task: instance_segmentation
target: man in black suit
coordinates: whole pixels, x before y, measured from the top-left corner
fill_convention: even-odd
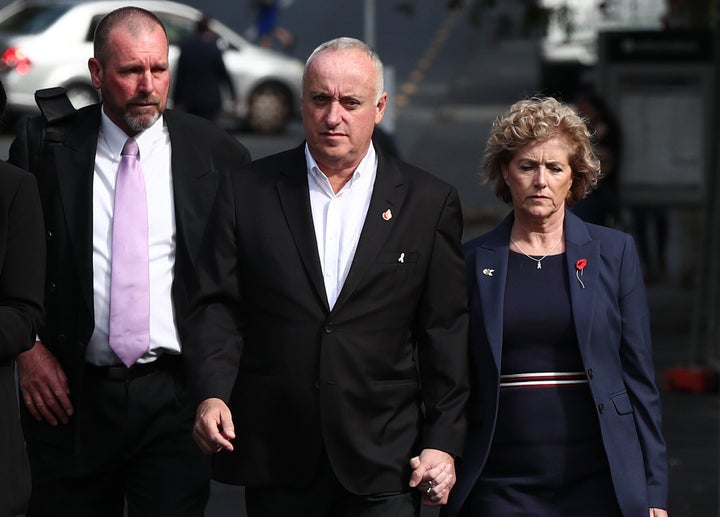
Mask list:
[[[43,308],[43,281],[45,269],[45,246],[42,213],[36,181],[31,174],[0,160],[0,437],[0,516],[13,516],[24,513],[30,491],[30,471],[18,411],[18,398],[15,374],[15,360],[17,355],[27,350],[33,345],[36,332],[42,322]],[[6,101],[4,88],[0,82],[0,114],[4,112]]]
[[[209,494],[209,460],[199,452],[191,437],[194,412],[185,387],[183,348],[174,326],[188,306],[186,279],[191,275],[222,168],[247,163],[250,154],[234,138],[203,119],[165,109],[170,80],[167,36],[160,20],[148,11],[128,6],[109,13],[98,25],[89,69],[94,86],[101,90],[103,103],[84,108],[48,128],[42,118],[30,119],[19,131],[10,151],[10,160],[34,173],[38,179],[47,233],[46,321],[33,348],[19,357],[19,379],[24,405],[23,424],[33,476],[32,495],[27,515],[122,516],[126,502],[128,515],[202,516]],[[134,136],[147,198],[147,254],[149,342],[136,363],[123,364],[109,341],[110,312],[127,313],[134,307],[111,304],[114,248],[128,243],[113,243],[114,199],[122,147]]]
[[[198,262],[191,314],[181,328],[200,399],[193,435],[203,451],[216,454],[213,474],[219,481],[245,485],[248,516],[320,515],[337,516],[417,515],[421,498],[430,506],[444,503],[454,481],[454,457],[460,452],[465,429],[464,412],[468,384],[466,364],[467,318],[464,264],[460,249],[461,209],[456,189],[416,167],[396,160],[370,144],[374,126],[381,121],[386,105],[382,65],[377,55],[360,40],[342,37],[319,46],[307,61],[303,83],[302,112],[307,143],[301,146],[257,161],[240,172],[224,176]]]

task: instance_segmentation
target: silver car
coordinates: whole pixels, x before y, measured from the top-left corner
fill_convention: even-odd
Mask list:
[[[38,112],[33,95],[36,90],[56,86],[64,86],[75,108],[99,101],[99,93],[91,84],[87,63],[93,53],[92,40],[96,25],[107,12],[128,4],[125,0],[70,1],[56,0],[18,0],[0,10],[0,76],[8,97],[7,111],[9,118],[25,113]],[[227,94],[222,120],[230,123],[243,121],[255,132],[269,133],[281,131],[292,117],[298,116],[303,65],[300,61],[274,50],[266,49],[252,44],[218,21],[212,20],[211,29],[218,35],[218,45],[223,49],[226,66],[234,81],[237,99],[234,104]],[[193,35],[196,22],[203,14],[195,8],[179,3],[161,0],[134,0],[131,4],[155,12],[165,24],[170,44],[170,67],[174,68],[179,52],[179,42]]]

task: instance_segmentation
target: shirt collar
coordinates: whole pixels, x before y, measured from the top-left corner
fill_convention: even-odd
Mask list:
[[[129,136],[121,129],[101,110],[102,115],[101,122],[101,132],[108,147],[113,156],[119,159],[123,147]],[[138,146],[140,159],[148,156],[153,143],[163,136],[163,131],[164,119],[162,114],[153,125],[134,136]]]
[[[376,152],[371,141],[366,154],[358,165],[350,180],[343,188],[351,188],[353,183],[362,177],[366,174],[371,175],[377,166]],[[330,186],[329,180],[326,175],[322,172],[310,151],[306,142],[305,147],[305,153],[307,172],[309,178],[314,179],[318,184],[326,186],[332,190]]]

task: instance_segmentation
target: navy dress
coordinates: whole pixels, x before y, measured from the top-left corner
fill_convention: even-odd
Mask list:
[[[510,252],[505,297],[500,395],[495,432],[487,463],[465,505],[465,515],[489,517],[534,516],[573,517],[620,516],[592,397],[584,372],[573,322],[565,254],[549,256],[542,260],[542,268],[538,270],[536,262],[521,254]]]

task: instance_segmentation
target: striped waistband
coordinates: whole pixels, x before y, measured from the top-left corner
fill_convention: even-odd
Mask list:
[[[584,372],[581,371],[577,372],[538,372],[500,375],[500,389],[519,388],[536,388],[554,386],[585,384],[588,382]]]

